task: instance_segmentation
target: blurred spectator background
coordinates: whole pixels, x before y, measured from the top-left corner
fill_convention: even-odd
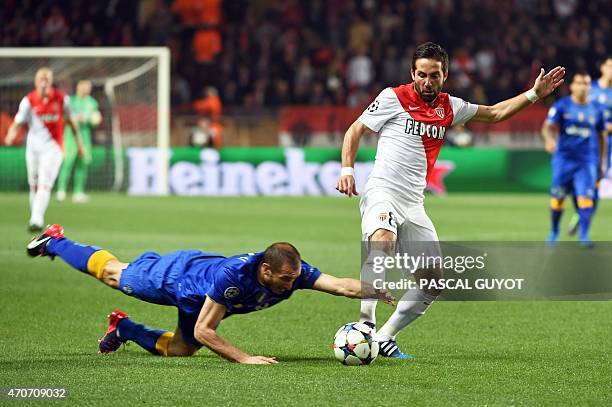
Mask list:
[[[451,56],[450,73],[446,88],[451,93],[477,103],[493,103],[523,91],[543,65],[547,70],[560,63],[570,71],[586,69],[598,77],[597,62],[611,49],[610,0],[417,0],[411,1],[389,0],[283,0],[118,0],[96,1],[68,0],[0,0],[1,46],[168,46],[172,53],[171,100],[174,114],[196,114],[217,123],[222,113],[246,111],[257,112],[288,105],[321,105],[363,107],[384,87],[410,81],[410,59],[415,45],[429,40],[442,44]]]

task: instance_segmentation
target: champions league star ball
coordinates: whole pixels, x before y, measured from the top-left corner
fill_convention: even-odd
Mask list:
[[[346,365],[356,366],[357,365],[368,365],[372,363],[378,355],[379,349],[379,343],[373,339],[375,330],[362,323],[354,322],[343,325],[335,334],[333,348],[336,359]]]

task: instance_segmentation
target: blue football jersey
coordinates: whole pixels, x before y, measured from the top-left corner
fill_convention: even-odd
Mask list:
[[[322,273],[317,269],[302,260],[301,267],[301,273],[291,288],[280,295],[274,293],[258,282],[257,277],[257,270],[264,252],[239,255],[228,258],[201,253],[206,257],[196,258],[188,264],[186,269],[177,283],[177,300],[179,308],[187,312],[199,312],[207,296],[226,307],[228,312],[227,316],[234,314],[243,314],[267,308],[289,298],[296,289],[310,289]]]
[[[556,125],[559,127],[559,134],[556,155],[566,159],[591,161],[599,159],[599,133],[604,130],[605,126],[604,119],[604,111],[601,105],[593,102],[589,102],[584,104],[578,104],[573,101],[570,96],[566,96],[555,103],[550,109],[548,113],[547,121]]]
[[[604,118],[608,123],[612,121],[612,88],[601,88],[597,80],[593,80],[590,95],[590,100],[602,106],[605,110],[604,114]]]

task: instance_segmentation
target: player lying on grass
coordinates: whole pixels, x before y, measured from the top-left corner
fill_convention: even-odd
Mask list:
[[[146,252],[130,263],[121,262],[107,251],[97,247],[78,244],[64,237],[61,225],[52,225],[27,245],[27,253],[31,256],[59,257],[78,270],[90,274],[107,285],[129,295],[151,303],[178,307],[178,324],[175,332],[156,330],[134,322],[123,311],[115,310],[109,316],[109,328],[99,344],[99,353],[112,353],[130,339],[153,354],[168,356],[191,356],[203,345],[230,361],[251,364],[266,364],[277,363],[274,357],[252,356],[239,349],[218,334],[216,330],[222,319],[234,314],[244,314],[267,308],[287,299],[298,289],[312,289],[351,298],[376,298],[394,306],[394,298],[384,290],[377,290],[354,279],[338,278],[322,273],[316,268],[303,261],[295,247],[288,243],[274,243],[263,252],[246,254],[229,257],[193,250],[180,251],[162,256],[157,253]]]

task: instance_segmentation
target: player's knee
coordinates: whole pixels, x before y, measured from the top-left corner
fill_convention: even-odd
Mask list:
[[[557,211],[562,210],[564,207],[564,200],[563,198],[553,197],[550,200],[550,208]]]
[[[377,229],[370,237],[369,241],[375,245],[375,249],[383,251],[387,253],[393,253],[395,250],[395,243],[396,237],[395,233],[385,229]]]
[[[181,357],[192,356],[197,352],[199,348],[194,347],[179,343],[175,343],[171,342],[168,347],[166,356],[173,357]]]
[[[578,208],[585,209],[591,208],[594,206],[594,202],[592,198],[582,196],[578,196],[577,199],[577,204]]]
[[[110,287],[118,289],[122,271],[127,267],[128,263],[121,262],[116,259],[111,259],[104,264],[104,269],[102,274],[101,281]]]

